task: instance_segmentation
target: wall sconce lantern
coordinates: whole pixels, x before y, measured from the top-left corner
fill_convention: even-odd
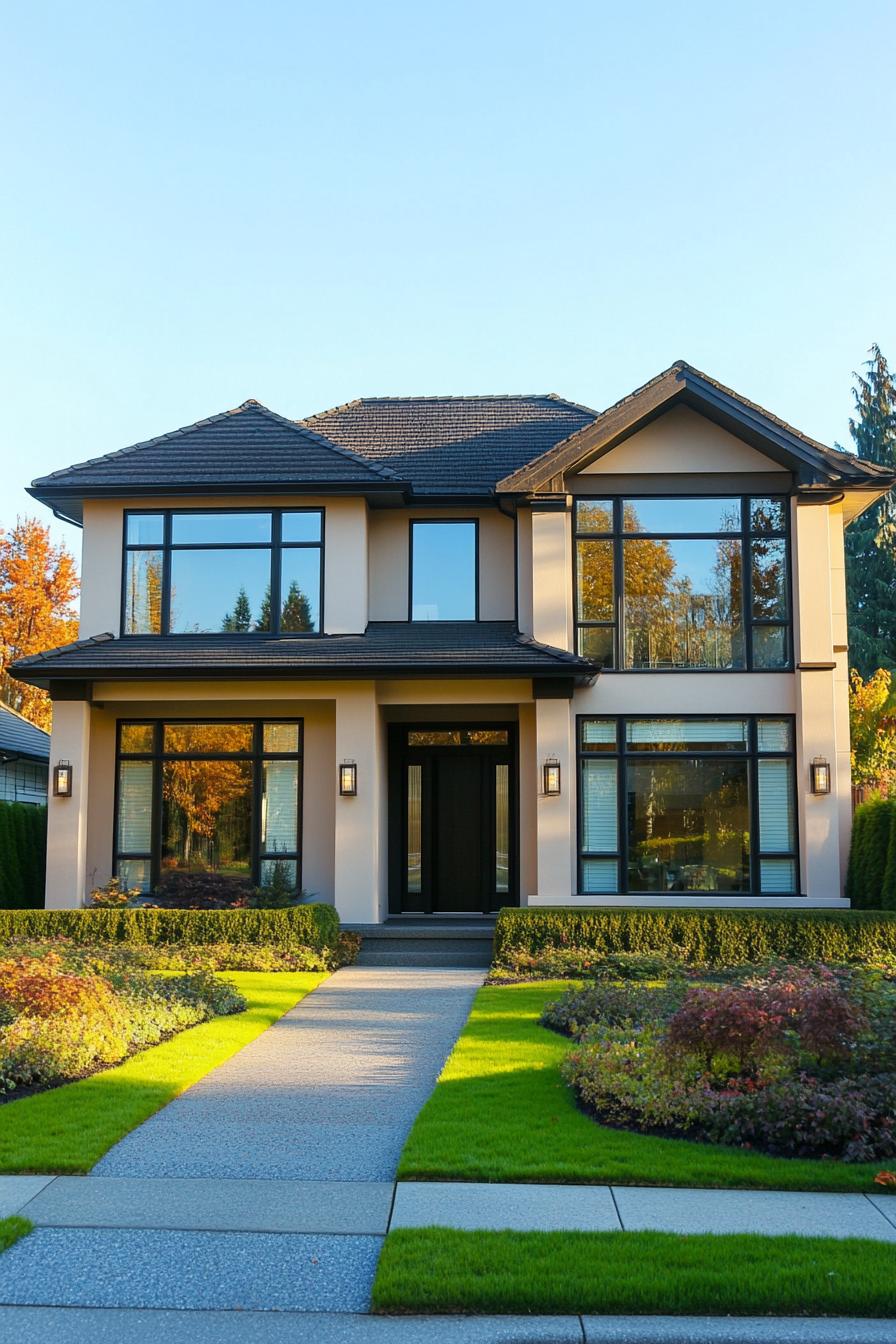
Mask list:
[[[561,792],[561,769],[559,761],[556,757],[550,757],[545,760],[542,768],[543,776],[543,792],[545,796],[559,796]]]
[[[339,790],[340,796],[347,797],[357,796],[357,766],[355,761],[343,761],[339,768]]]
[[[811,790],[814,795],[828,795],[831,790],[831,774],[829,761],[817,756],[812,761],[810,766]]]
[[[53,795],[59,797],[72,797],[73,774],[70,762],[66,760],[60,760],[53,770]]]

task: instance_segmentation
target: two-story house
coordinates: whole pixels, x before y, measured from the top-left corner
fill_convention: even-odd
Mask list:
[[[507,904],[839,906],[851,828],[844,527],[895,483],[883,469],[817,443],[684,363],[679,363],[601,414],[553,395],[362,399],[295,423],[255,403],[36,480],[32,495],[83,529],[81,640],[17,664],[14,675],[49,689],[54,702],[52,764],[69,763],[61,795],[50,797],[47,904],[74,907],[113,873],[145,891],[184,872],[214,871],[241,881],[266,881],[276,865],[350,921],[369,923],[400,915],[485,914]]]

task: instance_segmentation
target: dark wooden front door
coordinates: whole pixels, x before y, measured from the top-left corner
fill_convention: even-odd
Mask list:
[[[515,742],[512,724],[495,728],[477,725],[465,728],[441,725],[428,728],[394,726],[390,743],[390,910],[398,914],[484,914],[516,901]]]

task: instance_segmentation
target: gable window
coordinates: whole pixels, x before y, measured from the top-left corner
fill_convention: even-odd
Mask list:
[[[474,621],[478,619],[478,523],[474,520],[442,520],[411,521],[410,528],[410,619],[414,621]]]
[[[300,882],[300,843],[302,723],[297,721],[120,722],[118,732],[116,815],[116,872],[126,886],[148,890],[162,879],[174,875],[212,873],[246,884],[269,881],[278,865],[293,886]]]
[[[320,509],[276,510],[126,512],[122,629],[124,635],[222,633],[314,634],[320,631],[323,553],[323,513]]]
[[[652,894],[702,893],[798,895],[797,850],[792,718],[697,716],[651,718],[580,718],[578,728],[579,796],[579,891],[586,894]]]
[[[634,670],[779,670],[791,667],[790,592],[786,498],[782,497],[578,499],[575,506],[575,574],[577,651],[607,668]]]

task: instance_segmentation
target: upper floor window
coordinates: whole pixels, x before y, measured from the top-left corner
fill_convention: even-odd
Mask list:
[[[605,667],[635,670],[781,670],[791,666],[787,500],[783,497],[658,497],[635,499],[578,499],[575,508],[575,573],[577,649]]]
[[[123,634],[265,633],[296,634],[320,632],[323,514],[321,509],[188,512],[190,511],[126,512],[123,611]]]
[[[429,520],[411,522],[410,605],[410,618],[415,621],[473,621],[478,619],[478,528],[476,520]]]

